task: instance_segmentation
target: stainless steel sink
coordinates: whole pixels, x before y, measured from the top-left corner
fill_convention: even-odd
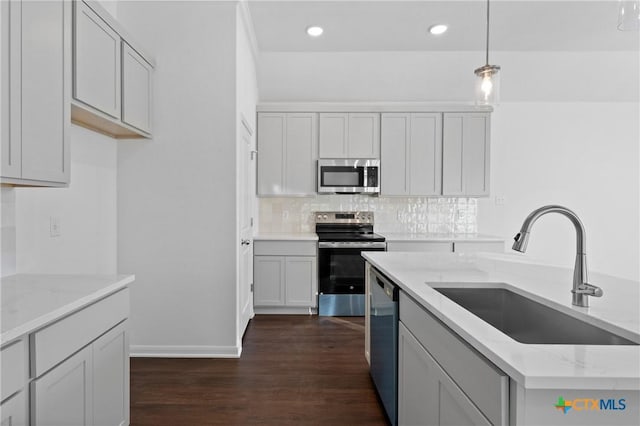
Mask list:
[[[582,345],[639,345],[634,342],[596,326],[587,323],[504,288],[433,288],[442,294],[518,342],[529,344],[559,344]]]

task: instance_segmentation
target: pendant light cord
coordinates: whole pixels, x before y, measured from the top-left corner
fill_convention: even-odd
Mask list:
[[[490,12],[490,0],[487,0],[487,11],[486,15],[487,19],[486,30],[486,65],[489,65],[489,32]]]

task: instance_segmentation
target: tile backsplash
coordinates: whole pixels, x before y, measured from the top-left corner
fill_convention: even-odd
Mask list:
[[[372,211],[375,215],[375,231],[383,232],[477,233],[477,199],[473,198],[380,197],[375,197],[364,195],[320,195],[313,198],[259,198],[259,233],[283,233],[314,232],[315,223],[313,213],[317,211]]]

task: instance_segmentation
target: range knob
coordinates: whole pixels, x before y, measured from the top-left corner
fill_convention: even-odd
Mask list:
[[[328,219],[328,215],[324,214],[326,215],[323,215],[323,219],[326,220]]]
[[[317,217],[318,220],[321,220],[322,219],[322,215],[318,214]]]

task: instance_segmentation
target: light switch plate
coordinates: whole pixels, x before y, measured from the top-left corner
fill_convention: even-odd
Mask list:
[[[55,216],[51,216],[50,219],[50,237],[57,237],[61,235],[60,218]]]

